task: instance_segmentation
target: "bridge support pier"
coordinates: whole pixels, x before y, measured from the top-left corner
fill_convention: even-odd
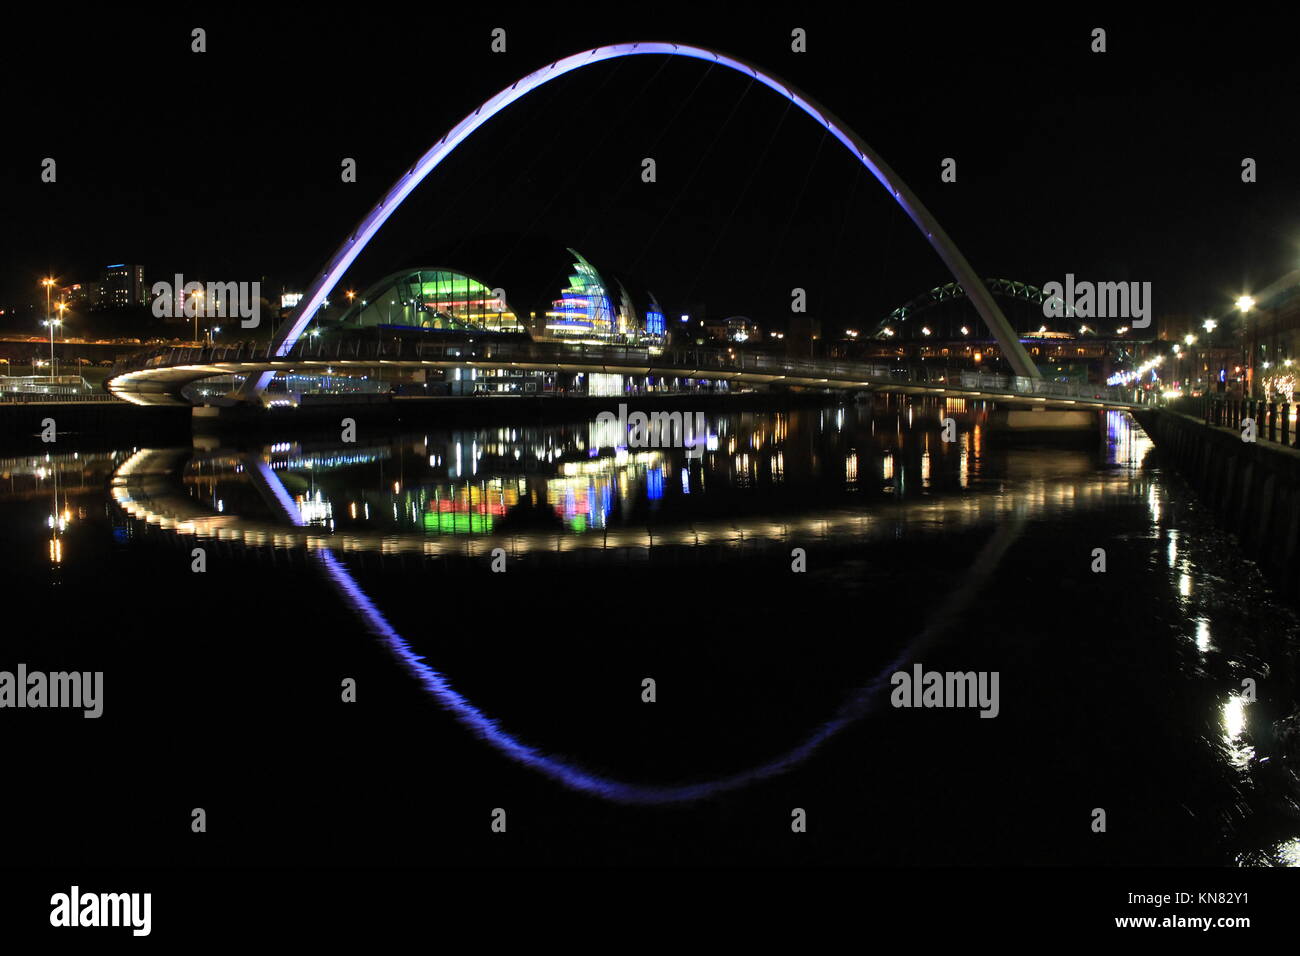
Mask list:
[[[1085,444],[1096,440],[1101,433],[1102,412],[1094,410],[1065,410],[998,408],[988,414],[988,427],[991,437],[1020,442],[1064,442]]]

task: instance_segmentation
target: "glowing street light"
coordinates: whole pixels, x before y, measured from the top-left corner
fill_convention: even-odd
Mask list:
[[[1256,304],[1255,300],[1251,295],[1244,294],[1235,301],[1235,307],[1245,316],[1253,309]],[[1250,393],[1253,398],[1254,392],[1254,380],[1253,369],[1255,356],[1253,345],[1250,350],[1247,375],[1250,386]]]
[[[56,280],[52,277],[48,277],[41,280],[40,284],[45,287],[47,303],[46,315],[47,321],[50,317],[50,298],[51,290],[54,285]]]
[[[1217,322],[1213,319],[1206,319],[1203,323],[1203,327],[1207,333],[1212,333],[1217,326]]]

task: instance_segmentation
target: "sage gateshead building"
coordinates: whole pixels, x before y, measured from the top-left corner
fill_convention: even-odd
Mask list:
[[[410,267],[388,274],[361,292],[345,291],[342,313],[321,312],[311,336],[420,339],[449,343],[468,335],[575,344],[624,345],[655,349],[667,339],[664,312],[650,292],[637,300],[622,280],[605,276],[577,250],[548,245],[527,249],[509,269],[495,265],[499,252],[462,251],[476,271],[442,266]],[[366,388],[396,387],[425,394],[536,393],[559,391],[597,392],[612,385],[603,379],[590,381],[580,374],[519,369],[513,365],[498,369],[477,366],[424,370],[403,381],[385,374],[386,382],[366,378]],[[651,382],[629,383],[627,388],[647,388]],[[321,381],[319,388],[334,388],[339,383]],[[497,270],[509,277],[497,282]]]
[[[341,329],[384,327],[403,329],[520,333],[527,331],[505,299],[503,290],[491,288],[479,279],[461,272],[439,268],[401,270],[388,275],[359,296],[354,295],[339,323]]]
[[[321,322],[326,330],[380,329],[396,333],[441,332],[524,334],[537,341],[563,341],[588,344],[662,345],[666,332],[664,313],[652,294],[646,293],[639,305],[621,279],[608,280],[581,254],[569,248],[562,264],[549,255],[550,280],[524,275],[495,285],[459,269],[443,267],[407,268],[384,277],[361,293],[348,293],[349,301],[338,320]]]

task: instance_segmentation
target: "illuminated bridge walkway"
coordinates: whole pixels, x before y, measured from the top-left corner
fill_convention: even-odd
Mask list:
[[[388,342],[302,339],[283,355],[276,355],[273,346],[164,347],[138,354],[114,367],[106,384],[115,396],[137,404],[160,405],[190,404],[181,391],[187,385],[208,378],[274,373],[359,375],[368,370],[413,371],[430,368],[497,368],[574,373],[601,373],[728,382],[747,386],[888,392],[994,400],[1004,403],[1103,408],[1135,408],[1154,402],[1152,394],[1138,388],[1048,381],[1043,379],[927,366],[906,367],[839,360],[807,360],[704,348],[672,349],[486,341],[480,336],[455,343],[400,340]]]

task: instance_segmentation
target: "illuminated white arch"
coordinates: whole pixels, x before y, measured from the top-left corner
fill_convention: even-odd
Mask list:
[[[970,264],[912,191],[856,133],[794,87],[741,60],[700,47],[658,42],[605,45],[558,60],[524,77],[483,103],[435,144],[395,183],[375,208],[359,224],[331,258],[273,342],[277,356],[290,351],[336,283],[392,213],[435,167],[472,133],[506,107],[555,78],[590,64],[632,55],[657,54],[695,58],[744,73],[790,100],[849,149],[892,195],[944,261],[994,335],[1017,375],[1035,377],[1041,376],[1020,343],[1016,333]],[[265,372],[248,378],[237,394],[252,399],[275,373]]]

